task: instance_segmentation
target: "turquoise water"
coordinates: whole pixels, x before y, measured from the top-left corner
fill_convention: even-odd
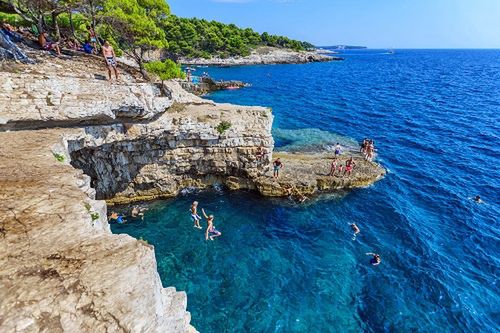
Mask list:
[[[500,138],[500,50],[398,50],[392,55],[370,50],[345,53],[346,61],[319,64],[262,66],[198,69],[209,72],[216,78],[237,79],[253,83],[252,87],[236,91],[224,91],[207,97],[216,101],[271,106],[276,117],[273,131],[280,150],[329,149],[339,137],[348,146],[367,136],[375,139],[380,160],[390,171],[385,179],[368,188],[324,196],[301,207],[287,200],[268,200],[250,192],[227,192],[216,189],[204,192],[187,192],[175,199],[152,203],[143,222],[136,220],[127,225],[113,225],[113,231],[144,238],[155,245],[159,272],[164,284],[186,291],[193,324],[202,333],[239,332],[497,332],[500,326],[499,269]],[[203,232],[193,228],[189,216],[189,205],[194,200],[216,217],[215,224],[223,235],[213,242],[204,240]],[[370,265],[365,252],[376,252],[382,255],[382,265],[375,267]],[[362,230],[354,241],[348,225],[355,221]],[[468,198],[480,193],[486,203],[477,205]]]

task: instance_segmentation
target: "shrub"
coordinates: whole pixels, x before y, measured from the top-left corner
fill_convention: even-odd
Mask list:
[[[99,213],[95,212],[91,212],[90,214],[92,221],[93,222],[99,219],[100,216]]]
[[[62,162],[60,163],[64,162],[65,158],[64,155],[57,153],[53,153],[53,155],[57,161]]]
[[[222,121],[216,128],[216,129],[219,134],[223,134],[226,130],[230,129],[232,125],[231,123],[226,121]]]

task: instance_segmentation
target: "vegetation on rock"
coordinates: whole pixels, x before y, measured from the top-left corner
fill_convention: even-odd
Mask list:
[[[314,47],[309,43],[290,39],[286,37],[264,33],[260,34],[249,28],[243,30],[235,25],[194,18],[180,18],[171,14],[168,4],[163,0],[0,0],[0,19],[6,19],[10,24],[31,27],[35,35],[43,31],[50,31],[57,41],[62,38],[70,39],[89,40],[88,25],[96,32],[101,42],[108,39],[118,55],[124,53],[135,60],[142,74],[147,77],[145,55],[147,51],[162,49],[169,58],[175,60],[179,57],[198,57],[209,58],[213,57],[246,56],[254,49],[261,46],[268,46],[293,49],[299,51]],[[149,66],[155,74],[166,73],[165,78],[177,71],[170,62],[164,65],[157,64]],[[167,66],[159,72],[158,66]]]
[[[153,61],[145,64],[145,69],[150,73],[155,75],[159,77],[162,83],[163,88],[163,81],[176,78],[185,78],[185,74],[182,70],[180,65],[169,59],[167,59],[163,61]]]
[[[223,134],[226,130],[230,129],[232,125],[230,122],[226,121],[223,121],[219,123],[219,124],[216,128],[216,129],[219,134]]]

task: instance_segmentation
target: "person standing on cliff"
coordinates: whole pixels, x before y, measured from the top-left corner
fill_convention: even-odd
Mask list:
[[[356,164],[353,159],[353,157],[349,157],[351,158],[346,161],[346,167],[344,172],[344,176],[347,173],[349,177],[351,174],[353,169]]]
[[[278,158],[274,161],[273,166],[273,177],[275,178],[279,178],[279,170],[283,168],[283,164],[280,160],[280,158]]]
[[[335,157],[338,157],[342,152],[342,148],[340,144],[340,143],[337,142],[337,143],[334,150]]]
[[[337,168],[337,157],[334,157],[331,164],[331,168],[330,171],[329,176],[334,176],[335,173]]]
[[[115,76],[117,81],[119,78],[119,74],[117,68],[117,64],[115,52],[113,48],[109,43],[108,41],[105,41],[103,47],[102,46],[102,51],[104,58],[105,58],[108,69],[109,80],[111,81],[112,77],[112,70],[114,70]]]
[[[215,237],[217,237],[221,236],[221,232],[218,231],[213,224],[214,219],[214,215],[210,215],[208,217],[204,210],[203,208],[202,211],[202,212],[204,216],[207,220],[207,227],[205,235],[206,240],[210,239],[211,240],[213,241]]]

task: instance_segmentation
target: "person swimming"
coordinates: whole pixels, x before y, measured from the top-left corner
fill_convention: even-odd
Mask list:
[[[202,229],[202,228],[199,222],[201,218],[197,213],[197,209],[198,203],[199,202],[195,201],[192,204],[190,209],[191,213],[191,219],[192,219],[194,223],[193,227],[200,229]]]
[[[473,200],[477,203],[483,203],[482,199],[481,199],[480,195],[476,195]]]
[[[381,258],[379,254],[373,253],[366,253],[366,255],[370,255],[373,256],[371,260],[370,261],[371,264],[375,266],[380,264],[381,262]]]
[[[354,233],[352,239],[353,241],[356,240],[356,235],[360,233],[360,230],[358,226],[354,223],[352,223],[351,225],[350,223],[351,229],[352,229]]]
[[[207,224],[208,222],[207,228],[205,234],[205,239],[208,240],[209,238],[213,241],[215,237],[217,237],[221,236],[221,232],[218,231],[213,224],[214,219],[214,215],[210,215],[208,216],[205,212],[203,208],[202,211],[203,215],[207,220]]]
[[[119,224],[123,224],[127,222],[128,221],[124,220],[123,216],[118,214],[119,213],[113,212],[112,212],[109,218],[109,221],[114,220]]]
[[[148,209],[146,208],[141,207],[137,206],[134,206],[131,211],[131,216],[134,218],[141,217],[141,220],[144,220],[144,212]]]

